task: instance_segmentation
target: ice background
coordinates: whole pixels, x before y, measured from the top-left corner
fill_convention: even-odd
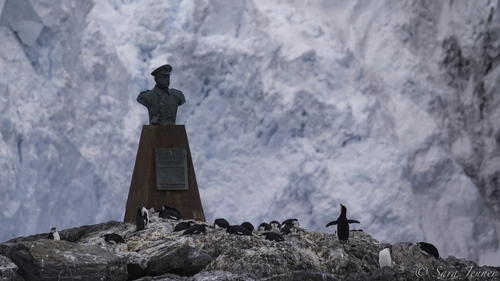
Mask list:
[[[362,222],[355,226],[386,243],[427,241],[436,245],[443,257],[451,255],[489,265],[500,266],[500,128],[499,85],[500,24],[499,1],[458,1],[210,0],[161,1],[155,0],[0,0],[0,241],[47,231],[54,226],[61,229],[123,218],[142,125],[148,123],[147,109],[135,101],[139,92],[155,86],[150,71],[163,64],[172,64],[171,87],[182,90],[188,102],[178,110],[177,124],[185,124],[207,222],[222,216],[235,225],[247,220],[255,224],[296,217],[308,231],[334,232],[324,225],[338,217],[341,202],[348,207],[348,217]]]

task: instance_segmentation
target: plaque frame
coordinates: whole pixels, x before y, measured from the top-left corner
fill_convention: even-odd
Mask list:
[[[157,186],[156,187],[158,191],[184,190],[182,191],[188,190],[187,154],[186,148],[169,148],[157,147],[155,150],[155,157]]]

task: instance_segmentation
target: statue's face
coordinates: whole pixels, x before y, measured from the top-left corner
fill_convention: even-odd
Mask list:
[[[158,86],[159,87],[163,89],[168,89],[170,82],[170,75],[168,74],[159,74],[155,76],[155,81]]]

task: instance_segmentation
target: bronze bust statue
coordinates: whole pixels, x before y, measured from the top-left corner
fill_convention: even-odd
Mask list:
[[[177,108],[186,102],[185,98],[182,92],[176,89],[168,88],[170,84],[170,74],[173,68],[167,64],[161,66],[154,70],[151,74],[154,77],[156,84],[153,89],[140,92],[137,98],[137,101],[148,108],[150,125],[174,125],[176,120]]]

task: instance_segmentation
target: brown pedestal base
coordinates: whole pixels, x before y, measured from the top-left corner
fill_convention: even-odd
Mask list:
[[[160,126],[150,125],[144,125],[142,131],[133,174],[128,197],[124,219],[124,222],[128,222],[135,223],[137,209],[144,206],[148,209],[152,207],[156,210],[161,210],[161,205],[166,205],[177,208],[185,219],[191,219],[205,222],[205,218],[200,198],[186,132],[184,125],[164,125]],[[155,148],[177,148],[186,149],[187,153],[187,164],[188,190],[157,190],[157,183],[155,157]]]

